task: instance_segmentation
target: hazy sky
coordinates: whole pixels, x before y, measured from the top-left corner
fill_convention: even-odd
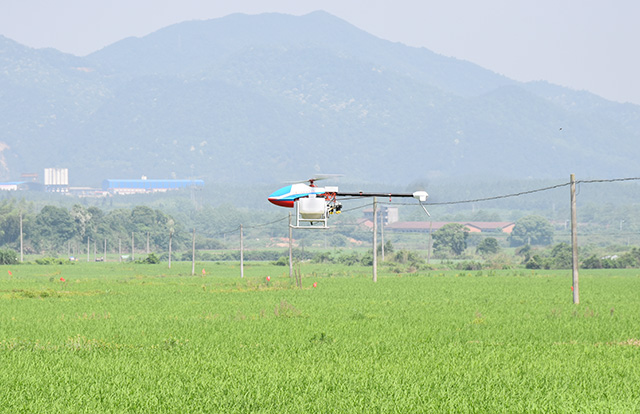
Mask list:
[[[31,47],[53,47],[64,52],[85,55],[126,37],[142,36],[177,22],[217,18],[237,12],[250,14],[277,12],[299,15],[322,9],[378,37],[418,47],[425,47],[440,54],[470,61],[519,81],[542,80],[579,90],[587,90],[612,100],[640,104],[640,58],[638,43],[640,39],[640,1],[634,0],[410,0],[208,0],[0,0],[0,34]]]

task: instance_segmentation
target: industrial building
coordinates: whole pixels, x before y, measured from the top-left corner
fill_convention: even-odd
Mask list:
[[[67,193],[69,190],[69,176],[67,168],[45,168],[44,173],[44,187],[46,192],[56,192]]]
[[[112,194],[138,194],[160,192],[182,189],[203,189],[204,181],[200,179],[147,179],[146,175],[138,179],[107,179],[102,182],[102,189],[87,187],[69,187],[69,170],[65,168],[44,168],[44,184],[38,182],[38,173],[23,173],[19,181],[0,182],[0,191],[17,191],[21,190],[34,191],[44,191],[52,193],[60,193],[82,197],[102,197]]]
[[[0,191],[17,191],[18,189],[22,189],[24,186],[25,182],[21,181],[17,182],[18,181],[14,182],[1,182],[0,185]]]
[[[184,180],[172,179],[147,179],[143,177],[142,179],[105,179],[102,184],[102,189],[113,194],[131,194],[155,192],[165,192],[171,190],[190,188],[204,188],[204,180],[198,180],[188,179]]]

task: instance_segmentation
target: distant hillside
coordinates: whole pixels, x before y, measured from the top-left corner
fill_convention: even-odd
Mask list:
[[[198,177],[221,183],[272,182],[306,177],[315,172],[345,173],[351,181],[406,183],[455,176],[534,178],[565,177],[571,172],[587,177],[637,175],[640,152],[640,106],[613,103],[586,92],[579,92],[542,82],[519,83],[465,61],[441,56],[423,48],[414,48],[376,38],[327,13],[317,12],[299,17],[277,14],[247,15],[237,14],[214,20],[184,22],[163,29],[142,38],[127,38],[81,59],[51,49],[33,50],[0,36],[0,177],[14,180],[23,172],[41,172],[44,167],[68,166],[72,185],[97,185],[105,178],[171,178]]]

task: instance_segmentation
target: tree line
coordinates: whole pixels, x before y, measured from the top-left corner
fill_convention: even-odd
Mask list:
[[[182,248],[190,238],[188,233],[170,216],[160,211],[144,206],[136,206],[132,208],[120,208],[106,212],[97,207],[86,207],[79,204],[73,205],[70,209],[48,205],[37,212],[31,203],[11,199],[0,204],[0,245],[6,248],[19,249],[21,229],[24,254],[47,254],[54,255],[61,252],[74,254],[87,253],[87,246],[100,252],[104,251],[105,242],[109,251],[118,251],[120,246],[127,252],[131,251],[132,234],[135,249],[144,249],[148,245],[153,251],[168,249],[169,235],[172,234],[174,248]]]
[[[507,239],[511,247],[517,247],[525,245],[533,245],[544,246],[553,243],[554,228],[548,220],[540,216],[534,215],[522,217],[516,222],[512,232]],[[433,247],[435,252],[444,258],[452,256],[459,256],[463,254],[467,248],[467,242],[469,235],[469,231],[464,225],[457,223],[448,223],[433,233]],[[477,248],[477,253],[484,255],[497,253],[499,249],[497,240],[493,238],[487,238],[480,243]]]

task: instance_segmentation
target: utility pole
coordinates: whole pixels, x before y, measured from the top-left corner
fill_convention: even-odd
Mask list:
[[[192,276],[195,275],[195,228],[193,229],[192,246]]]
[[[243,226],[241,223],[240,228],[240,262],[241,278],[245,277],[244,276],[244,270],[243,265],[244,261],[243,248]]]
[[[171,269],[171,240],[173,237],[173,231],[171,230],[169,230],[169,269]]]
[[[293,265],[292,258],[293,260],[292,249],[292,229],[291,222],[292,220],[291,213],[289,213],[289,275],[291,279],[293,276]]]
[[[430,220],[429,231],[428,249],[427,262],[429,265],[430,263],[431,254],[432,246],[432,220]]]
[[[172,238],[175,230],[174,227],[175,223],[173,219],[169,219],[168,223],[167,223],[169,231],[169,253],[168,264],[168,268],[171,269],[172,251]]]
[[[171,269],[171,265],[172,247],[172,243],[173,229],[170,229],[169,236],[169,251],[168,264],[168,268]]]
[[[579,304],[579,290],[578,267],[578,250],[577,227],[576,186],[575,175],[571,173],[570,178],[571,208],[571,229],[572,251],[572,279],[573,301],[574,304]]]
[[[380,226],[381,228],[381,259],[383,263],[385,260],[385,248],[384,233],[384,229],[385,213],[381,212]]]
[[[373,282],[377,282],[377,197],[374,197],[373,200]]]
[[[20,261],[22,264],[23,260],[23,218],[22,213],[21,211],[19,219],[20,241]]]

